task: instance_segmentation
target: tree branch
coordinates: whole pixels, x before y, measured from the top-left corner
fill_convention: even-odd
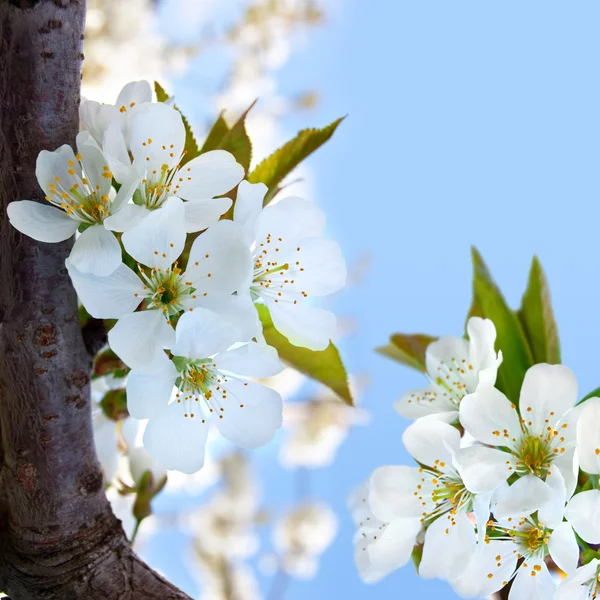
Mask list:
[[[105,496],[101,472],[95,454],[91,424],[89,383],[91,362],[81,334],[75,295],[64,265],[73,240],[57,244],[39,243],[19,234],[9,226],[5,206],[17,199],[43,200],[34,172],[38,151],[74,143],[78,122],[85,0],[0,0],[0,220],[0,516],[0,586],[13,600],[128,599],[184,599],[189,598],[143,564],[131,550],[118,520],[114,517]]]

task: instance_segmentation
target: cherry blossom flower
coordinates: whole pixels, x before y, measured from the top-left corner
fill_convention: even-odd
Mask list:
[[[209,420],[213,421],[223,437],[244,448],[255,448],[270,442],[282,421],[282,400],[279,393],[246,378],[272,376],[283,368],[273,348],[253,342],[231,349],[238,339],[238,330],[216,313],[202,308],[182,314],[177,325],[175,343],[172,347],[173,361],[164,359],[164,366],[151,373],[131,373],[127,383],[128,404],[131,414],[140,418],[150,418],[143,439],[146,450],[167,468],[190,474],[202,468]],[[169,405],[173,385],[176,390]]]
[[[244,284],[251,269],[250,256],[232,221],[222,221],[212,226],[195,240],[190,249],[186,272],[177,267],[177,261],[184,249],[186,235],[183,227],[184,213],[183,202],[174,196],[159,210],[155,211],[137,227],[123,234],[122,241],[126,250],[139,264],[137,273],[122,263],[111,276],[101,278],[80,272],[68,261],[68,269],[76,290],[87,311],[96,318],[119,320],[109,333],[109,345],[128,366],[139,371],[151,371],[175,341],[175,334],[171,320],[182,311],[202,306],[215,310],[238,325],[240,329],[238,341],[246,341],[252,332],[244,330],[254,316],[247,317],[247,306],[231,294]],[[135,310],[144,302],[143,310]]]
[[[221,150],[206,152],[181,166],[186,136],[181,114],[177,110],[163,103],[142,105],[130,118],[128,138],[124,134],[121,127],[114,123],[108,127],[103,143],[103,147],[116,178],[120,183],[137,188],[133,196],[133,204],[128,204],[122,212],[110,219],[109,224],[115,231],[127,231],[139,223],[153,211],[159,208],[173,195],[185,200],[185,232],[195,232],[203,230],[218,220],[232,205],[231,199],[218,197],[228,192],[240,182],[244,175],[244,169],[235,159],[231,153]]]
[[[105,276],[115,272],[121,261],[121,249],[118,241],[107,225],[107,220],[121,209],[131,196],[133,190],[124,185],[112,200],[111,193],[113,175],[106,159],[101,150],[88,132],[80,132],[76,138],[77,154],[66,144],[52,152],[42,150],[37,159],[36,176],[50,206],[27,200],[16,201],[9,204],[7,211],[11,224],[21,232],[39,241],[54,243],[68,239],[79,229],[83,231],[78,237],[69,257],[70,263],[83,273],[91,273],[98,276]]]
[[[580,417],[577,423],[577,454],[580,466],[584,472],[595,475],[600,475],[600,398],[592,397],[585,401],[580,408],[581,412]]]
[[[421,530],[425,528],[423,554],[419,569],[420,576],[427,578],[437,577],[448,580],[468,562],[475,550],[477,537],[470,513],[474,513],[474,519],[480,531],[489,518],[490,495],[477,496],[468,491],[453,464],[453,457],[460,447],[460,432],[445,422],[429,419],[421,419],[412,424],[404,433],[403,440],[409,452],[423,467],[387,466],[378,468],[369,479],[368,494],[362,504],[368,507],[366,515],[359,514],[359,533],[356,539],[356,559],[359,570],[366,581],[375,581],[408,561]]]
[[[498,369],[502,361],[502,353],[494,350],[496,331],[492,320],[473,317],[468,320],[467,329],[469,340],[451,336],[442,337],[429,345],[426,351],[426,369],[430,385],[423,389],[410,392],[396,402],[395,408],[402,417],[413,419],[434,414],[450,422],[457,421],[460,403],[465,396],[484,387],[494,387]]]
[[[115,105],[101,103],[83,98],[79,110],[81,129],[89,132],[98,144],[102,145],[105,133],[109,126],[114,123],[125,132],[126,120],[130,118],[135,109],[146,103],[152,102],[152,90],[148,81],[134,81],[125,85],[118,95]]]
[[[233,220],[243,229],[246,241],[252,252],[254,261],[254,272],[250,284],[250,295],[253,302],[261,301],[268,307],[275,326],[292,344],[318,350],[326,349],[336,331],[336,318],[331,312],[310,305],[305,302],[306,298],[332,294],[344,286],[346,278],[346,267],[338,244],[321,236],[326,221],[323,212],[314,204],[300,198],[288,197],[263,209],[263,200],[267,190],[265,184],[251,184],[244,181],[239,185]]]
[[[600,560],[594,558],[588,563],[580,567],[561,582],[554,596],[554,600],[595,600],[600,597]]]
[[[525,375],[520,396],[519,409],[498,390],[490,387],[478,390],[463,399],[460,406],[460,422],[467,432],[485,446],[475,446],[458,450],[456,458],[458,467],[467,488],[475,493],[492,492],[510,477],[516,475],[522,479],[517,489],[514,484],[509,488],[525,500],[535,502],[527,508],[532,513],[547,500],[540,492],[539,480],[544,481],[556,468],[560,471],[569,493],[573,493],[576,483],[575,446],[576,420],[579,414],[579,409],[573,410],[577,397],[577,382],[571,370],[561,365],[537,364],[530,368]],[[542,503],[535,507],[536,500]]]

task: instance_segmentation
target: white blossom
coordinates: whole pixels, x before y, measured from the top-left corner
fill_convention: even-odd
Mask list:
[[[269,309],[274,325],[292,344],[316,350],[325,350],[336,331],[336,318],[331,312],[307,304],[305,300],[310,297],[328,295],[344,287],[346,276],[346,267],[338,244],[321,236],[326,221],[324,215],[316,205],[300,198],[288,197],[263,209],[263,200],[267,190],[266,185],[243,182],[239,185],[233,219],[243,230],[254,259],[254,272],[250,284],[250,296],[252,300],[264,302]]]
[[[554,596],[554,600],[596,600],[600,595],[600,560],[594,558],[588,563],[580,567],[561,582]]]
[[[426,349],[426,364],[427,374],[430,384],[427,388],[406,393],[394,406],[401,416],[412,419],[435,414],[450,422],[457,420],[460,403],[465,396],[485,387],[494,387],[498,369],[502,361],[502,353],[494,350],[496,330],[492,320],[473,317],[468,320],[467,329],[469,340],[451,336],[443,337],[431,343]]]

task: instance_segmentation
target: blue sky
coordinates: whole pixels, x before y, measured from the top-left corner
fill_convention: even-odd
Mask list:
[[[333,504],[343,524],[335,544],[322,560],[320,573],[314,581],[292,585],[285,600],[316,600],[414,597],[444,600],[456,597],[445,583],[419,580],[410,565],[374,587],[360,583],[352,561],[352,526],[345,510],[346,494],[378,465],[410,461],[400,442],[406,422],[396,415],[391,404],[400,394],[423,383],[422,377],[371,352],[394,331],[460,335],[470,300],[470,244],[477,245],[511,304],[519,304],[532,254],[538,254],[549,278],[563,346],[563,361],[577,373],[583,395],[600,384],[600,312],[598,215],[600,148],[600,89],[598,78],[600,4],[588,0],[575,3],[532,0],[524,2],[377,0],[368,3],[348,0],[334,9],[330,20],[282,72],[283,89],[290,93],[307,88],[319,89],[322,101],[316,111],[285,120],[290,133],[308,125],[322,125],[345,113],[349,115],[330,144],[310,160],[316,179],[316,201],[327,211],[330,233],[341,242],[349,263],[369,252],[373,263],[362,285],[339,297],[336,311],[357,318],[360,330],[342,344],[350,371],[369,374],[372,382],[361,403],[373,416],[370,425],[355,429],[330,470],[315,473],[311,492]],[[292,499],[293,480],[273,466],[273,448],[255,455],[265,477],[268,502],[281,506]],[[190,585],[174,566],[164,569]],[[152,548],[151,557],[163,560]]]

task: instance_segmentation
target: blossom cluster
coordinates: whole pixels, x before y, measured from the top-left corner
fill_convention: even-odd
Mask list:
[[[143,438],[144,448],[166,468],[191,473],[202,468],[209,423],[214,423],[223,437],[247,449],[268,443],[282,423],[282,400],[277,392],[251,379],[273,376],[282,369],[276,349],[266,344],[255,304],[266,305],[275,328],[292,344],[315,350],[325,350],[336,331],[335,315],[310,304],[311,298],[333,293],[345,285],[346,269],[338,244],[324,237],[325,215],[311,202],[292,196],[263,207],[268,187],[244,180],[246,170],[225,150],[214,150],[186,157],[186,127],[179,111],[168,103],[153,102],[150,85],[145,81],[126,84],[113,105],[84,100],[80,108],[81,129],[74,149],[67,145],[40,153],[35,171],[47,204],[29,200],[12,201],[7,210],[10,221],[17,230],[41,242],[57,243],[78,235],[65,264],[82,306],[93,317],[111,324],[107,343],[131,371],[127,380],[127,410],[135,419],[149,419]]]
[[[491,320],[474,317],[468,321],[468,338],[443,337],[427,346],[426,363],[429,387],[404,395],[395,406],[404,418],[416,419],[403,433],[403,443],[419,466],[382,466],[350,498],[350,507],[358,529],[355,539],[355,560],[363,580],[375,582],[414,558],[421,577],[446,579],[461,597],[485,597],[512,583],[509,600],[527,600],[531,598],[566,600],[596,598],[600,590],[600,563],[593,547],[600,545],[600,490],[597,483],[600,472],[600,398],[587,398],[579,404],[577,382],[571,370],[563,365],[536,364],[527,370],[517,406],[494,386],[503,355],[494,351],[496,331]],[[567,575],[564,580],[552,573],[548,566]]]

